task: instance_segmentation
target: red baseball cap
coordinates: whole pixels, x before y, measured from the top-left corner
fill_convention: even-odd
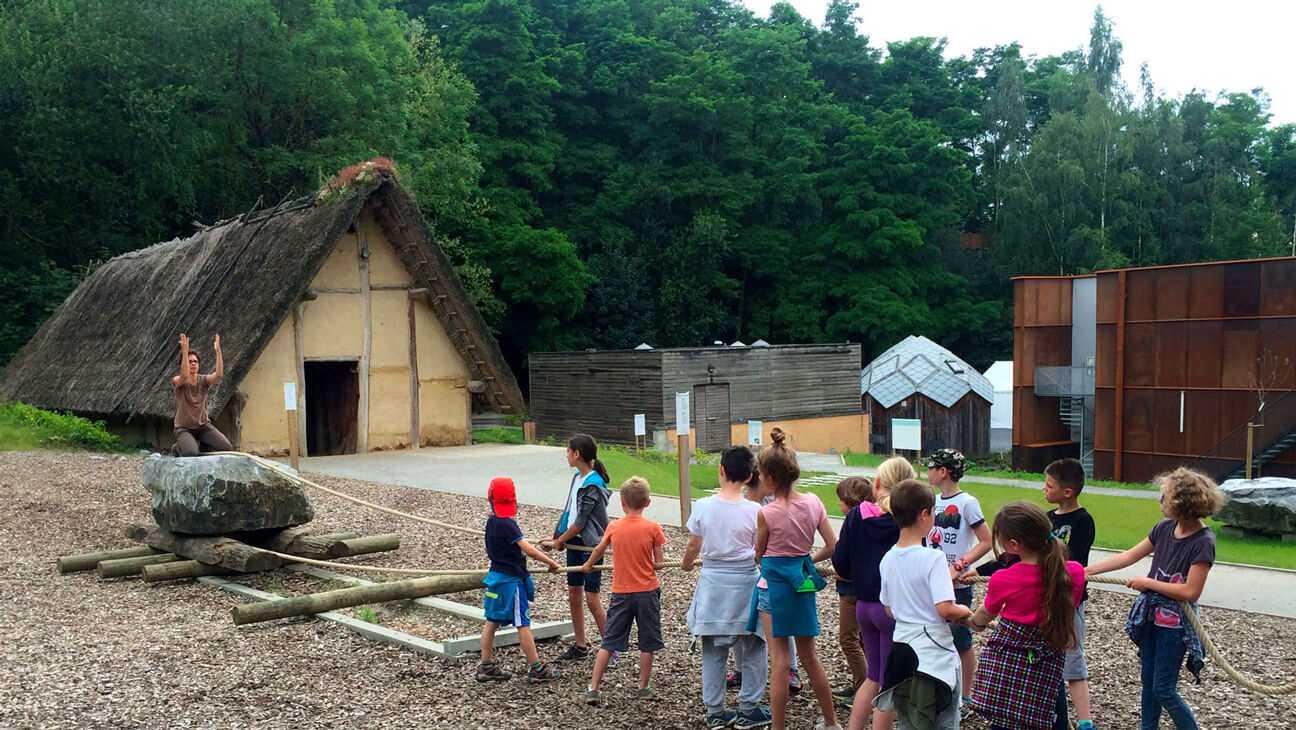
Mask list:
[[[512,479],[508,477],[498,477],[491,480],[488,492],[488,498],[496,515],[505,518],[515,517],[517,513],[517,506],[515,485]]]

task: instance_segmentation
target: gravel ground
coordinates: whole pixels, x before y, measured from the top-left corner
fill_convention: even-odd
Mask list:
[[[658,655],[654,674],[655,702],[634,701],[636,662],[625,661],[605,680],[603,705],[590,709],[581,700],[592,662],[563,666],[566,676],[552,685],[536,686],[519,681],[481,687],[472,680],[475,655],[457,661],[431,658],[363,639],[336,625],[304,618],[235,628],[228,609],[244,599],[193,581],[151,586],[132,579],[100,581],[91,573],[59,575],[53,566],[56,556],[129,546],[122,530],[129,524],[150,521],[147,495],[139,485],[141,457],[94,458],[84,453],[6,453],[0,453],[0,552],[9,558],[0,565],[0,633],[4,663],[0,678],[0,727],[160,728],[165,727],[321,727],[592,728],[703,727],[698,658],[689,653],[684,618],[695,577],[674,570],[663,572],[663,627],[669,647]],[[454,568],[485,567],[480,538],[403,521],[324,495],[314,495],[317,531],[401,532],[401,550],[355,559],[370,565]],[[1139,685],[1136,655],[1121,630],[1130,598],[1096,590],[1089,609],[1089,653],[1096,720],[1102,728],[1129,728],[1137,725]],[[1278,684],[1296,673],[1296,621],[1210,609],[1205,623],[1233,661],[1257,680]],[[1296,699],[1262,697],[1234,686],[1220,670],[1208,663],[1202,684],[1180,683],[1203,728],[1296,728]],[[320,476],[321,483],[385,505],[458,524],[481,527],[487,510],[485,500]],[[474,623],[396,604],[374,608],[380,623],[434,639],[477,631]],[[848,676],[835,645],[835,596],[821,596],[821,652],[835,681]],[[326,589],[326,581],[278,570],[248,579],[249,583],[284,594]],[[563,619],[566,614],[565,593],[558,578],[537,579],[536,621]],[[557,516],[551,511],[524,507],[519,523],[530,536],[546,535]],[[817,713],[808,690],[792,700],[789,727],[813,728]],[[506,668],[523,671],[521,651],[513,646],[497,653]],[[668,555],[682,552],[684,538],[669,529]],[[541,643],[541,656],[555,656],[564,647],[554,641]],[[476,605],[480,592],[451,597]],[[985,727],[976,719],[964,726]]]

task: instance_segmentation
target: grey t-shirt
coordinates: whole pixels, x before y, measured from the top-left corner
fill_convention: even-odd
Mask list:
[[[1176,519],[1164,519],[1152,528],[1147,537],[1155,547],[1148,577],[1154,580],[1177,584],[1185,583],[1191,566],[1202,562],[1213,564],[1215,560],[1216,535],[1208,526],[1190,535],[1180,538],[1174,535]],[[1176,612],[1159,609],[1154,619],[1155,625],[1166,628],[1181,628],[1180,620]]]

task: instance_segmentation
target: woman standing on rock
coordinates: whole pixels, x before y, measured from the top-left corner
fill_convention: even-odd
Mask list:
[[[182,333],[179,337],[181,352],[180,374],[172,379],[176,400],[176,413],[174,421],[174,431],[178,456],[198,456],[201,449],[208,451],[233,451],[233,447],[226,437],[210,423],[207,404],[207,399],[211,388],[221,381],[223,366],[219,333],[214,337],[215,370],[209,374],[198,374],[200,355],[196,350],[190,350],[188,337]]]

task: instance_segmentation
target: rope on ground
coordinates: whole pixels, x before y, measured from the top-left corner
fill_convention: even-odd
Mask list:
[[[1221,653],[1200,621],[1196,613],[1188,602],[1178,601],[1189,622],[1200,638],[1204,648],[1212,661],[1222,669],[1228,677],[1241,686],[1261,694],[1274,696],[1292,694],[1296,694],[1296,681],[1290,682],[1280,685],[1268,685],[1256,682],[1241,674]],[[1087,582],[1125,586],[1128,580],[1110,576],[1093,576],[1087,578]],[[988,582],[988,577],[974,576],[971,582]]]
[[[318,484],[300,475],[284,469],[278,463],[253,454],[235,451],[222,451],[218,452],[209,452],[203,455],[233,455],[245,457],[283,476],[341,499],[397,517],[477,536],[485,536],[484,531],[445,522],[404,512],[373,503]],[[583,552],[592,552],[593,548],[565,544],[565,549]]]
[[[330,568],[366,572],[427,576],[486,575],[490,572],[486,569],[426,569],[396,568],[345,563],[317,560],[279,552],[263,548],[256,548],[286,561]],[[579,566],[559,568],[552,572],[563,573],[577,572],[583,569]],[[533,569],[529,572],[537,575],[551,573],[546,569]],[[610,570],[612,565],[593,566],[593,570]]]

